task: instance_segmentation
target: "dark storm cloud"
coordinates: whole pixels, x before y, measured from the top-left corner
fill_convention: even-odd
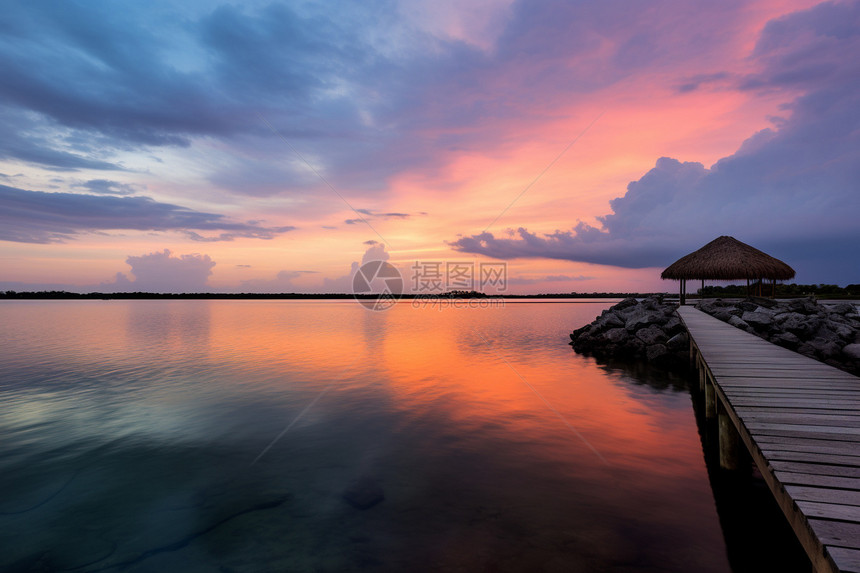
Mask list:
[[[860,76],[860,3],[829,3],[773,21],[765,27],[754,54],[763,65],[762,73],[742,79],[744,90],[801,89],[802,93],[787,108],[788,117],[778,123],[778,128],[753,134],[734,155],[722,159],[709,169],[698,163],[663,158],[639,180],[630,184],[625,195],[610,202],[612,213],[600,218],[600,228],[581,223],[573,230],[540,235],[518,228],[517,238],[498,238],[490,233],[462,237],[453,243],[454,249],[498,258],[543,257],[637,268],[668,265],[679,256],[722,234],[732,235],[786,260],[798,269],[800,281],[856,282],[860,273],[860,192],[860,92],[856,88],[856,78]]]
[[[33,243],[62,242],[82,233],[115,230],[179,231],[199,240],[229,240],[239,237],[269,239],[294,227],[264,227],[254,224],[233,222],[221,215],[196,211],[144,197],[117,197],[31,191],[0,185],[0,240]],[[200,236],[197,231],[221,232],[213,237]]]

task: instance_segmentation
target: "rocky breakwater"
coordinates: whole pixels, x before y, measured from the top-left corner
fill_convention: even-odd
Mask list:
[[[705,300],[696,304],[696,308],[730,324],[781,346],[860,376],[860,315],[856,306],[850,303],[820,304],[812,299],[801,299],[786,301],[776,301],[769,299],[754,299],[739,301]]]
[[[682,366],[688,363],[689,341],[685,327],[675,312],[676,305],[663,303],[657,296],[640,300],[628,298],[604,311],[591,323],[571,333],[571,344],[576,351],[600,359],[620,359],[643,360],[665,367]]]

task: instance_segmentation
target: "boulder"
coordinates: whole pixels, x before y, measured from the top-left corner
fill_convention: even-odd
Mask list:
[[[609,313],[600,318],[599,320],[605,327],[609,328],[624,327],[626,321],[614,313]]]
[[[683,332],[686,332],[686,329],[678,316],[673,316],[663,325],[663,329],[667,336],[670,337]]]
[[[771,337],[770,341],[781,346],[791,349],[795,349],[800,343],[800,339],[792,333],[786,332],[782,332]]]
[[[623,300],[612,307],[612,310],[620,311],[639,304],[636,298],[631,297]]]
[[[848,358],[853,360],[860,361],[860,343],[853,343],[845,346],[841,349],[842,353]]]
[[[774,322],[772,314],[768,312],[762,312],[760,309],[755,311],[748,311],[743,314],[741,318],[742,321],[752,326],[758,330],[765,330]]]
[[[626,340],[629,335],[625,328],[612,328],[604,333],[605,339],[614,344],[619,344]]]
[[[815,355],[823,360],[833,358],[839,355],[842,349],[841,345],[835,341],[821,338],[817,338],[807,343],[815,350]]]
[[[712,316],[724,322],[728,322],[733,315],[728,310],[724,309],[716,309]]]
[[[656,325],[651,325],[636,332],[636,337],[640,339],[645,344],[649,346],[659,343],[665,342],[667,338],[662,329]]]
[[[856,313],[856,308],[854,304],[848,303],[838,303],[840,304],[833,305],[830,310],[835,313],[841,315]]]
[[[670,350],[677,351],[688,350],[689,346],[689,339],[688,335],[684,332],[672,336],[667,342],[666,345]]]
[[[654,344],[648,346],[646,350],[646,357],[648,361],[655,361],[665,356],[669,352],[666,346],[662,344]]]
[[[641,357],[645,354],[646,347],[645,342],[634,336],[630,336],[622,346],[621,349],[627,356],[634,357]]]
[[[744,330],[749,330],[750,328],[749,324],[742,319],[737,316],[732,316],[728,323],[731,325]]]

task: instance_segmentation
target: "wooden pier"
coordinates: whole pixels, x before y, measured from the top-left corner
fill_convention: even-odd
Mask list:
[[[747,453],[759,470],[810,559],[816,572],[860,572],[860,378],[830,366],[775,345],[688,306],[679,306],[678,311],[690,334],[690,353],[700,375],[700,386],[705,398],[705,418],[712,420],[717,416],[721,467],[730,470],[741,468]]]

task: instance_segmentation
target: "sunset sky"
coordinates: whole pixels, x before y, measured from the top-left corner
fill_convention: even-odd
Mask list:
[[[790,263],[801,283],[860,283],[860,2],[738,2],[407,1],[360,2],[7,2],[0,25],[0,290],[19,290],[349,292],[353,269],[364,260],[388,259],[409,279],[414,262],[507,262],[509,292],[675,291],[676,284],[659,280],[661,268],[720,235],[731,235]]]

